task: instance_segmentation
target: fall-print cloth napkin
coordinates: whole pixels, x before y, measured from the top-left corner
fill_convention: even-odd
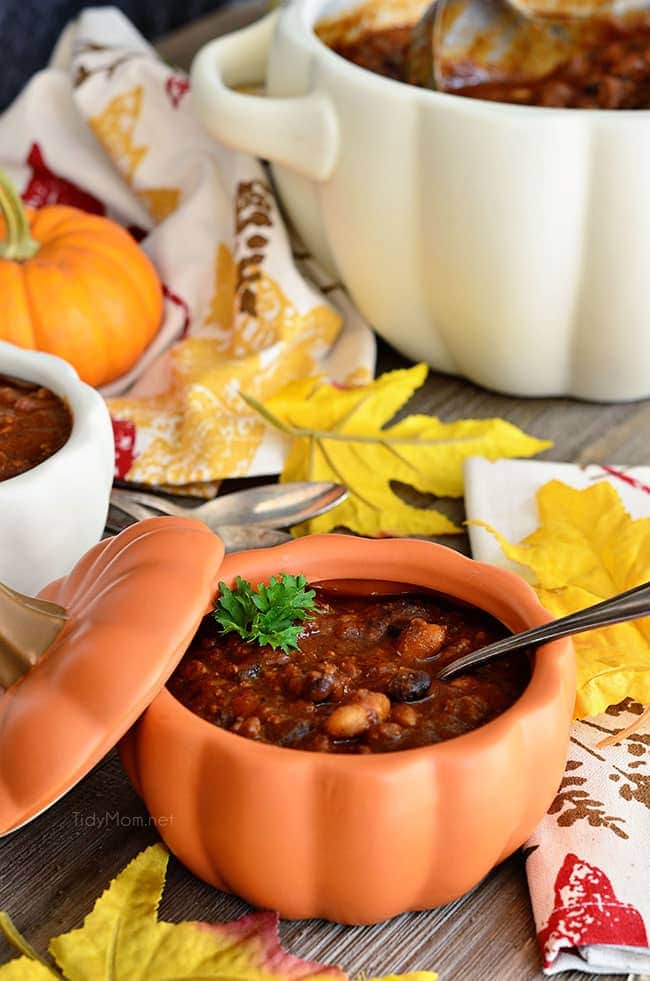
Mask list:
[[[539,944],[546,975],[573,969],[591,973],[650,974],[650,725],[620,741],[620,745],[600,746],[603,740],[637,722],[643,707],[629,701],[596,718],[573,723],[568,763],[562,785],[550,810],[525,847],[527,873]],[[533,532],[538,525],[535,498],[538,488],[555,479],[580,490],[604,479],[614,484],[632,518],[650,517],[650,468],[607,467],[520,461],[491,462],[473,457],[465,468],[467,518],[485,521],[514,543]],[[496,539],[481,527],[469,527],[473,557],[523,573],[522,568],[506,560]]]
[[[227,477],[279,472],[286,447],[236,395],[240,388],[263,400],[290,381],[321,372],[340,383],[367,382],[374,372],[375,338],[340,289],[309,257],[295,259],[265,171],[257,160],[214,143],[194,114],[187,76],[167,66],[115,8],[87,9],[61,38],[49,68],[34,77],[13,105],[0,118],[0,160],[30,205],[65,203],[111,217],[129,228],[153,260],[164,284],[166,308],[162,329],[133,370],[106,390],[116,437],[116,472],[120,478],[152,484],[189,485]]]

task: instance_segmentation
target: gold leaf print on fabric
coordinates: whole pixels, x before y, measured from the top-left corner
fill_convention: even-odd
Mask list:
[[[246,286],[254,300],[255,315],[238,306],[238,281],[237,264],[229,249],[222,242],[217,249],[215,268],[215,286],[203,326],[216,328],[214,332],[201,332],[215,338],[219,350],[229,359],[246,358],[249,354],[267,350],[279,343],[314,347],[314,355],[310,360],[315,367],[316,361],[335,340],[341,327],[341,318],[334,310],[324,304],[313,307],[304,314],[300,314],[277,282],[265,273],[260,273],[254,284],[248,282]]]
[[[204,322],[206,326],[215,325],[224,331],[229,331],[233,324],[235,312],[237,273],[235,262],[231,252],[224,243],[220,243],[216,251],[214,290]]]
[[[342,325],[341,317],[330,307],[320,303],[301,313],[277,281],[263,269],[273,221],[273,201],[270,187],[262,180],[239,182],[234,203],[235,242],[233,251],[222,241],[215,250],[213,291],[201,326],[169,351],[171,383],[167,392],[152,398],[113,399],[108,402],[113,418],[132,422],[140,433],[139,454],[126,475],[128,480],[151,484],[183,485],[247,474],[264,437],[266,426],[238,395],[241,390],[265,401],[292,380],[319,373],[320,361],[337,338]],[[139,191],[155,216],[155,209],[171,206],[171,197],[163,197],[168,189]]]
[[[180,190],[176,188],[155,188],[151,189],[138,189],[138,194],[143,200],[149,212],[156,222],[161,222],[169,216],[178,206],[180,199]]]
[[[264,428],[257,420],[237,415],[218,390],[224,386],[208,375],[201,381],[184,387],[179,384],[172,393],[148,399],[113,399],[110,406],[113,417],[128,419],[152,437],[129,471],[128,480],[154,484],[164,483],[175,486],[208,481],[227,475],[245,475],[264,434]]]
[[[346,375],[344,381],[340,384],[344,387],[354,387],[367,385],[372,379],[372,375],[368,367],[362,365],[352,370]]]
[[[139,85],[128,91],[113,98],[101,113],[89,118],[89,124],[115,164],[127,180],[131,181],[135,172],[149,149],[146,145],[136,146],[134,132],[141,111],[143,92],[143,87]]]
[[[246,475],[264,436],[265,427],[238,396],[240,389],[264,400],[293,380],[316,373],[320,359],[336,338],[342,324],[338,314],[321,304],[300,315],[276,282],[267,277],[269,286],[263,286],[260,309],[269,319],[261,325],[248,315],[235,315],[230,331],[224,329],[227,310],[234,311],[233,292],[234,259],[224,245],[219,248],[217,258],[215,291],[208,316],[216,316],[220,335],[191,337],[177,344],[170,354],[173,382],[171,391],[155,398],[111,399],[109,405],[113,417],[132,421],[138,429],[154,433],[126,475],[129,480],[145,483],[179,484]]]

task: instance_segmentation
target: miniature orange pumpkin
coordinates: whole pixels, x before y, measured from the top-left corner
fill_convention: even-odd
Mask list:
[[[0,170],[0,234],[5,238],[0,244],[0,338],[24,348],[40,350],[60,356],[72,364],[83,381],[99,387],[121,376],[133,366],[160,327],[163,305],[162,288],[152,263],[125,230],[110,220],[68,206],[54,205],[35,210],[24,208],[13,186]]]

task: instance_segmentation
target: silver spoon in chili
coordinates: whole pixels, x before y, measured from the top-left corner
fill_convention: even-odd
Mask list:
[[[471,652],[444,666],[435,676],[440,680],[445,680],[495,658],[532,646],[537,646],[554,640],[611,625],[650,616],[650,582],[641,585],[602,602],[572,614],[549,622],[543,625],[512,636]]]

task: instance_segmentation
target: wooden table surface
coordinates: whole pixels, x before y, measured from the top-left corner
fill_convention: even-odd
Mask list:
[[[353,976],[363,971],[369,976],[420,969],[437,969],[442,981],[531,981],[542,978],[522,860],[519,853],[498,867],[469,895],[439,910],[401,916],[374,927],[351,928],[319,921],[283,922],[280,929],[282,941],[291,952],[327,963],[338,963]],[[127,780],[113,751],[65,798],[25,828],[0,840],[0,910],[9,911],[17,926],[40,952],[46,950],[49,937],[79,925],[99,894],[130,859],[158,837],[143,806]],[[465,382],[432,373],[408,408],[445,418],[502,416],[537,436],[556,440],[544,458],[581,463],[604,462],[636,465],[649,463],[650,402],[604,406],[559,399],[516,400],[490,393]],[[172,858],[160,916],[170,920],[195,919],[218,921],[246,913],[247,904],[201,883]],[[215,16],[161,44],[165,56],[180,63],[205,39],[250,17],[259,5],[256,0],[237,11]],[[385,370],[407,364],[398,354],[381,344],[378,369]],[[444,502],[447,513],[462,520],[462,502]],[[467,540],[460,536],[446,538],[446,543],[467,552]],[[0,940],[0,964],[11,958],[13,952]],[[562,977],[576,981],[596,977],[572,972]]]

